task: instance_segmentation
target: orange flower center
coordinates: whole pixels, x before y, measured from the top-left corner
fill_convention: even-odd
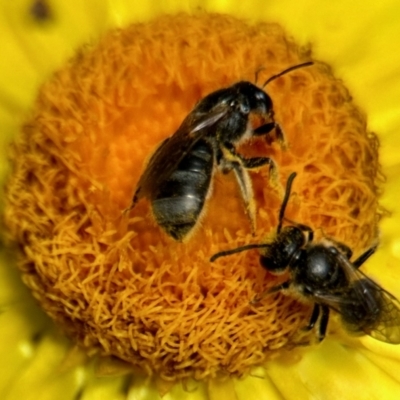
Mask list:
[[[25,125],[14,147],[13,159],[14,169],[7,190],[6,221],[11,237],[24,248],[20,266],[24,280],[48,314],[81,346],[91,353],[116,356],[127,362],[168,379],[211,377],[223,372],[239,375],[298,342],[300,328],[308,322],[310,307],[287,295],[275,294],[256,304],[249,303],[258,294],[282,281],[261,269],[256,249],[210,262],[209,258],[216,252],[245,244],[262,242],[275,232],[286,179],[292,171],[298,172],[286,217],[314,228],[317,237],[330,236],[347,244],[357,253],[368,246],[376,236],[379,213],[377,198],[380,181],[376,136],[366,129],[365,117],[353,103],[347,90],[324,63],[294,71],[270,83],[266,88],[274,103],[275,118],[283,128],[288,146],[287,151],[277,142],[268,143],[262,138],[246,143],[239,150],[242,154],[272,157],[278,166],[279,181],[271,180],[268,166],[250,172],[257,214],[257,228],[254,236],[233,173],[223,174],[215,170],[211,194],[196,229],[184,243],[173,241],[156,223],[147,200],[143,199],[127,214],[136,185],[148,159],[162,140],[173,134],[197,102],[211,92],[241,80],[253,81],[259,68],[258,85],[274,74],[312,58],[309,49],[300,47],[275,24],[250,25],[228,16],[201,14],[193,16],[164,16],[152,22],[109,32],[98,44],[85,47],[43,86],[30,119]]]

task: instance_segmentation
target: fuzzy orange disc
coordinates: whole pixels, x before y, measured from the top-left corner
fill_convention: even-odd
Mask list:
[[[276,120],[283,128],[288,146],[286,150],[277,142],[253,141],[240,148],[241,153],[272,157],[278,166],[278,181],[271,180],[268,167],[250,172],[257,214],[257,228],[254,236],[233,174],[214,173],[213,189],[201,220],[185,243],[175,242],[156,224],[147,200],[143,199],[129,212],[123,212],[130,206],[136,185],[149,157],[162,140],[173,134],[198,101],[211,92],[241,80],[254,81],[258,69],[258,85],[286,68],[312,59],[309,49],[300,47],[278,26],[271,24],[250,25],[232,17],[205,14],[165,16],[153,21],[110,32],[95,45],[86,46],[42,87],[31,116],[14,144],[12,160],[14,169],[7,188],[6,222],[10,235],[23,249],[20,266],[24,281],[45,310],[68,335],[91,354],[113,355],[151,373],[157,373],[166,379],[211,377],[223,372],[240,375],[296,342],[300,328],[308,322],[310,308],[281,293],[267,297],[257,304],[249,304],[255,296],[278,281],[260,267],[256,249],[209,263],[210,256],[219,251],[245,244],[266,241],[275,231],[286,178],[294,170],[297,174],[286,217],[312,227],[319,237],[326,235],[348,244],[358,254],[376,239],[380,211],[377,198],[380,182],[377,136],[367,130],[365,116],[353,103],[343,83],[332,75],[330,68],[322,63],[296,70],[273,81],[265,89],[273,100]]]

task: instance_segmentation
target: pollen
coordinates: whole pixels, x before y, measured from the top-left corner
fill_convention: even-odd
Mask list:
[[[279,25],[263,23],[252,24],[224,15],[200,13],[193,15],[162,16],[150,22],[110,31],[95,44],[86,45],[43,85],[29,117],[12,146],[12,170],[6,190],[5,220],[9,237],[22,250],[18,265],[24,282],[47,313],[77,345],[90,355],[110,356],[167,380],[190,378],[201,379],[225,375],[240,376],[313,335],[300,332],[309,319],[311,308],[288,294],[274,293],[255,303],[251,300],[284,279],[267,273],[260,265],[257,249],[209,261],[212,254],[246,244],[269,242],[275,234],[287,177],[293,172],[298,173],[285,215],[289,220],[310,226],[318,237],[329,237],[348,244],[357,256],[377,239],[378,223],[382,213],[378,200],[383,180],[378,160],[378,141],[376,135],[368,130],[364,113],[354,104],[342,81],[335,78],[329,66],[316,60],[312,66],[300,68],[272,81],[264,88],[273,100],[274,117],[284,132],[286,147],[274,139],[274,133],[248,141],[237,150],[242,154],[271,157],[278,167],[275,175],[265,166],[249,172],[253,187],[257,227],[252,230],[234,174],[214,171],[211,192],[206,200],[206,206],[194,230],[184,242],[174,241],[157,225],[148,200],[143,198],[129,211],[137,183],[150,157],[163,140],[174,133],[199,100],[211,92],[243,80],[262,86],[269,77],[297,64],[313,60],[309,46],[299,46]]]

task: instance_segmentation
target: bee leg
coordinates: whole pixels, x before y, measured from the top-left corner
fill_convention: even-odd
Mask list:
[[[253,130],[253,134],[256,136],[261,136],[270,132],[275,128],[277,124],[275,122],[272,122],[264,124]]]
[[[249,175],[246,170],[260,167],[269,163],[270,168],[270,172],[277,181],[277,171],[275,163],[271,158],[265,157],[260,157],[246,158],[236,152],[235,147],[230,143],[224,143],[223,148],[218,149],[217,154],[217,162],[223,173],[227,173],[232,170],[234,171],[238,184],[240,188],[245,205],[246,211],[251,223],[252,232],[254,235],[256,228],[256,208],[253,194],[252,183]],[[223,150],[224,148],[229,154],[225,157]]]
[[[279,285],[274,286],[267,291],[265,292],[269,294],[271,293],[274,293],[282,290],[289,289],[290,286],[292,282],[291,280],[288,280]]]
[[[255,169],[263,166],[268,164],[270,168],[270,174],[276,173],[276,167],[275,163],[271,158],[267,157],[257,157],[247,158],[236,152],[235,147],[231,143],[227,142],[223,144],[225,149],[229,152],[233,159],[233,160],[237,160],[236,162],[241,164],[243,168],[250,169]],[[230,161],[233,163],[234,161]]]
[[[270,133],[274,128],[275,130],[275,134],[278,141],[284,149],[285,148],[287,147],[285,136],[281,127],[277,122],[271,122],[262,125],[255,129],[253,131],[254,136],[261,136]]]
[[[320,305],[318,304],[314,304],[314,307],[308,324],[302,328],[302,330],[307,331],[309,331],[313,329],[315,325],[318,320],[320,313]]]
[[[321,308],[321,317],[319,321],[318,332],[318,339],[320,343],[325,337],[329,320],[329,315],[330,309],[326,306],[322,305]]]
[[[269,164],[270,168],[270,173],[273,179],[277,181],[277,171],[275,163],[271,158],[265,157],[259,157],[247,158],[235,153],[228,149],[239,161],[225,161],[225,170],[233,169],[242,194],[243,199],[245,203],[247,213],[252,225],[252,232],[254,233],[256,229],[256,211],[251,180],[249,175],[246,170],[249,169],[257,168],[264,165]]]
[[[131,203],[128,207],[124,209],[122,213],[124,216],[130,212],[135,206],[139,199],[139,196],[140,188],[138,188],[135,193],[133,199]]]
[[[251,249],[255,249],[266,248],[270,247],[270,244],[251,244],[247,245],[244,245],[233,249],[222,251],[216,253],[210,258],[210,262],[214,262],[216,259],[230,255],[242,252],[243,251],[247,251]]]
[[[279,142],[282,146],[284,148],[288,147],[287,146],[284,133],[283,130],[279,124],[275,122],[275,133],[277,138]]]
[[[275,185],[278,181],[278,176],[277,167],[275,163],[271,158],[267,157],[258,157],[246,158],[238,154],[236,156],[240,161],[242,166],[246,169],[256,169],[266,165],[270,166],[269,167],[269,172],[270,178]]]
[[[239,162],[232,162],[231,165],[233,170],[240,189],[245,206],[246,212],[250,221],[252,233],[254,234],[256,229],[256,209],[253,192],[251,180],[249,175],[246,170],[244,170]]]
[[[276,168],[275,162],[270,158],[266,157],[261,157],[245,158],[241,156],[238,155],[244,168],[249,169],[255,169],[261,167],[265,165],[269,165],[271,173],[273,169],[274,171]]]
[[[301,329],[305,331],[311,331],[318,322],[318,327],[317,338],[320,343],[325,337],[328,323],[329,319],[329,309],[327,306],[316,304],[315,303],[308,325]]]
[[[377,248],[377,244],[366,251],[361,255],[352,263],[355,268],[357,269],[365,262],[366,262],[369,257],[374,254]]]
[[[278,292],[282,290],[289,289],[290,286],[292,282],[290,281],[292,280],[288,280],[279,285],[277,285],[265,291],[259,295],[258,295],[253,299],[250,302],[250,304],[255,304],[262,300],[263,298],[272,293],[274,293]]]

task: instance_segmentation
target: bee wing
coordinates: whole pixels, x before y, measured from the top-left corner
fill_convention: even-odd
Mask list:
[[[371,288],[379,302],[379,309],[380,307],[379,318],[376,324],[370,329],[366,329],[365,333],[378,340],[393,344],[400,344],[400,304],[399,300],[380,286],[361,271],[357,269],[353,269],[354,276],[357,277],[359,284],[355,286],[359,296],[363,296],[364,300],[368,303],[369,299],[364,293],[371,293]]]
[[[366,315],[370,315],[374,317],[378,315],[377,319],[366,325],[364,329],[365,333],[376,339],[387,343],[396,344],[400,344],[400,303],[398,299],[385,290],[361,271],[355,268],[349,260],[343,255],[339,255],[341,263],[343,269],[350,281],[352,290],[350,297],[347,290],[343,288],[343,293],[337,293],[333,296],[325,295],[321,296],[321,301],[342,314],[346,304],[350,304],[355,301],[359,304],[363,305],[366,311]]]
[[[182,159],[189,153],[192,148],[198,141],[209,133],[208,128],[212,127],[228,113],[229,109],[225,104],[221,104],[209,112],[205,113],[190,113],[183,122],[176,132],[171,136],[163,141],[151,157],[145,169],[138,182],[134,198],[135,201],[142,197],[147,196],[164,181],[168,178]]]
[[[366,331],[367,334],[376,339],[387,343],[396,344],[400,344],[400,302],[393,296],[382,288],[375,284],[380,289],[380,317],[377,324],[370,331]]]

